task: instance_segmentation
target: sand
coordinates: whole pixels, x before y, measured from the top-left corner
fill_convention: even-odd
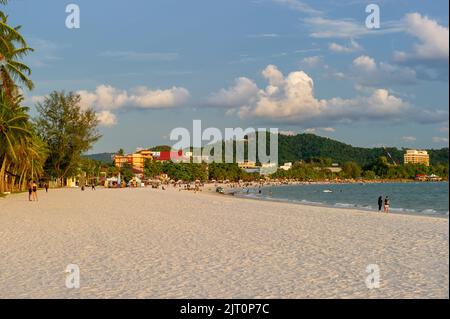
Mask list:
[[[28,202],[27,194],[16,194],[0,199],[0,298],[449,298],[449,220],[444,218],[386,214],[241,199],[223,195],[201,194],[170,189],[165,191],[146,188],[142,189],[102,189],[81,191],[77,189],[50,190],[48,194],[40,191],[40,202]],[[79,289],[67,289],[65,270],[68,264],[78,264],[81,276]],[[380,271],[380,288],[369,289],[366,285],[366,266],[377,263]]]

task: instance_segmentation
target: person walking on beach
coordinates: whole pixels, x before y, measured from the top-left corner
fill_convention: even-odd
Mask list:
[[[94,181],[91,185],[91,189],[93,190],[97,189],[95,188],[95,184]]]
[[[378,204],[379,212],[381,212],[383,205],[383,200],[382,196],[379,196],[378,200]]]
[[[29,201],[32,201],[32,183],[31,179],[29,179],[27,184],[29,196]]]
[[[43,184],[45,185],[44,186],[46,193],[48,193],[48,190],[49,186],[47,182]]]
[[[384,211],[385,213],[389,213],[390,203],[389,197],[387,195],[384,201]]]
[[[33,201],[38,201],[37,190],[37,185],[35,181],[33,181],[32,186],[32,197]]]

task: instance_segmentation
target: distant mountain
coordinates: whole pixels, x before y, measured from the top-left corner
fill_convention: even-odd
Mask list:
[[[279,146],[278,150],[279,154],[279,163],[294,162],[301,160],[307,161],[316,158],[330,158],[334,162],[341,164],[348,161],[354,161],[363,166],[373,163],[379,156],[388,156],[387,151],[397,163],[403,163],[403,155],[406,149],[400,149],[392,147],[382,148],[384,147],[370,148],[355,147],[332,139],[311,134],[299,134],[294,136],[279,135]],[[441,149],[432,149],[428,150],[431,164],[445,163],[449,164],[449,148],[443,148]],[[112,163],[112,156],[116,153],[101,153],[99,154],[86,155],[88,158],[106,163]],[[150,148],[155,151],[170,150],[170,146],[163,145]],[[388,158],[391,163],[393,161]]]
[[[85,157],[93,160],[102,162],[103,163],[108,164],[113,162],[112,157],[117,153],[99,153],[95,154],[85,155]]]

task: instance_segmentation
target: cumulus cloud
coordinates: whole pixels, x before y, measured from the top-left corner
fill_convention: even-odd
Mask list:
[[[233,108],[239,105],[243,105],[251,101],[253,97],[257,96],[258,89],[257,85],[251,80],[245,77],[240,77],[234,81],[234,84],[230,87],[226,89],[222,89],[218,92],[213,94],[207,99],[207,103],[213,106],[222,107]]]
[[[417,81],[416,71],[410,67],[395,65],[383,62],[378,63],[371,57],[363,55],[354,59],[352,64],[353,70],[353,77],[359,85],[372,86],[392,84],[413,84]]]
[[[353,62],[353,65],[360,69],[364,71],[370,72],[375,70],[376,68],[376,64],[374,59],[368,56],[363,56],[365,55],[357,57]]]
[[[123,108],[150,109],[171,108],[182,104],[188,100],[190,94],[187,89],[179,87],[173,87],[169,89],[159,89],[153,90],[143,86],[137,87],[128,91],[116,88],[109,85],[100,85],[93,91],[81,90],[77,92],[81,97],[81,108],[93,108],[97,113],[101,124],[107,126],[114,126],[117,122],[116,115],[111,112]]]
[[[359,43],[358,43],[352,39],[350,42],[351,43],[347,46],[338,44],[334,42],[329,44],[329,50],[336,53],[351,53],[363,50]]]
[[[263,70],[262,75],[269,84],[263,89],[256,89],[253,82],[253,94],[246,94],[239,97],[233,96],[233,104],[222,100],[222,105],[228,105],[242,118],[256,117],[276,122],[314,125],[314,127],[327,127],[323,124],[338,123],[349,123],[364,120],[405,121],[442,122],[442,115],[432,110],[424,111],[418,110],[400,98],[390,94],[388,90],[382,89],[376,89],[369,95],[345,99],[337,97],[326,100],[316,98],[314,94],[314,83],[311,77],[303,71],[290,72],[286,77],[275,65],[269,65]],[[226,95],[221,93],[218,94],[225,99]],[[239,100],[242,103],[234,103]]]
[[[109,127],[111,127],[117,124],[117,119],[116,115],[109,111],[99,111],[101,112],[97,112],[97,118],[102,126]]]
[[[410,13],[405,16],[404,21],[406,25],[406,32],[417,38],[419,42],[415,44],[411,53],[399,52],[394,53],[394,57],[397,61],[416,60],[430,61],[431,60],[449,61],[449,28],[439,25],[437,21],[429,18],[418,13]]]
[[[149,109],[154,108],[164,108],[176,106],[186,101],[189,97],[189,92],[186,88],[173,87],[169,89],[161,90],[162,89],[152,90],[144,86],[137,87],[129,91],[116,88],[109,85],[100,85],[93,91],[82,90],[77,92],[82,97],[82,105],[88,107],[92,107],[96,109],[104,109],[111,110],[125,107]]]

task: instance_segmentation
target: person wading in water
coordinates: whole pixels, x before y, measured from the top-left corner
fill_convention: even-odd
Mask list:
[[[384,211],[385,213],[389,213],[390,205],[390,201],[388,196],[387,195],[384,201]]]

